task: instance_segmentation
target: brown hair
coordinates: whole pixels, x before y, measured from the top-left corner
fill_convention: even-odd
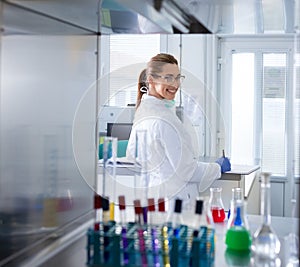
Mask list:
[[[161,53],[151,58],[147,65],[147,68],[143,70],[142,71],[139,76],[138,83],[138,88],[136,106],[137,109],[140,104],[142,96],[145,92],[140,90],[143,87],[148,88],[147,80],[147,76],[153,74],[162,72],[162,67],[166,64],[174,64],[178,65],[178,63],[177,59],[173,56],[169,54],[163,53]]]

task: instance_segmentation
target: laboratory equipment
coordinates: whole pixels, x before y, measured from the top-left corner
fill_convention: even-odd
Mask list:
[[[179,234],[180,228],[183,224],[182,211],[182,199],[177,198],[175,201],[174,212],[173,212],[168,220],[168,227],[173,230],[173,235],[179,237]]]
[[[136,199],[138,196],[137,197],[138,188],[140,188],[141,189],[139,198],[141,199],[141,206],[143,217],[144,223],[147,223],[147,204],[148,200],[149,180],[148,168],[147,139],[147,131],[145,130],[138,130],[136,131],[135,140],[135,165],[134,188],[134,192]],[[138,183],[139,181],[139,185],[138,187]]]
[[[249,228],[246,211],[246,202],[241,199],[233,199],[231,205],[231,214],[228,223],[228,228],[226,233],[225,242],[228,249],[239,251],[250,251],[251,247],[252,238],[250,233]]]
[[[95,231],[99,231],[100,223],[102,217],[101,212],[102,204],[102,200],[101,202],[102,197],[99,195],[95,193],[94,198],[94,209],[95,213],[94,220],[94,229]]]
[[[142,266],[147,266],[147,250],[146,246],[147,230],[144,224],[144,220],[142,219],[143,215],[143,209],[141,205],[141,201],[137,199],[138,200],[134,200],[135,217],[135,221],[137,229],[138,249],[140,253],[141,262]]]
[[[124,264],[128,264],[129,262],[129,255],[127,251],[128,247],[127,229],[126,224],[127,223],[126,216],[126,210],[125,197],[126,196],[123,195],[119,196],[119,205],[120,217],[121,231],[123,251],[123,262]]]
[[[103,197],[102,200],[103,218],[102,220],[103,224],[103,233],[104,231],[103,242],[104,248],[109,246],[110,242],[110,239],[108,233],[110,229],[110,223],[109,225],[110,217],[109,207],[110,208],[109,200],[107,197]],[[104,249],[103,256],[105,262],[107,262],[109,259],[110,255],[108,250]]]
[[[261,181],[261,187],[260,185],[261,190],[260,195],[261,193],[261,213],[262,223],[260,227],[256,231],[253,238],[252,249],[254,253],[256,258],[269,259],[276,259],[280,251],[280,242],[276,234],[271,225],[271,217],[270,210],[271,206],[270,191],[270,179],[271,173],[266,172],[262,172],[258,175]]]
[[[154,224],[155,214],[155,202],[154,198],[149,198],[148,201],[148,227],[149,225],[148,232],[152,233],[151,234],[151,244],[149,247],[149,248],[152,252],[153,260],[153,266],[158,267],[160,266],[159,255],[159,244],[158,233],[156,225]]]
[[[292,213],[291,211],[292,216],[291,218],[292,220],[291,231],[285,238],[285,248],[286,262],[286,267],[299,267],[299,234],[297,234],[297,224],[295,216],[296,208],[296,204],[297,204],[295,192],[296,189],[294,181],[293,182],[294,178],[291,179],[292,193],[291,203],[292,207]]]
[[[153,226],[154,225],[155,217],[156,213],[155,215],[155,202],[154,198],[149,198],[148,201],[148,208],[147,206],[148,216],[147,214],[148,219],[147,221],[150,226]]]
[[[113,177],[112,191],[111,195],[112,201],[110,201],[109,214],[109,218],[112,222],[114,219],[114,200],[116,192],[116,177],[117,151],[117,147],[118,139],[114,137],[104,137],[103,150],[103,175],[102,192],[103,196],[107,195],[106,188],[106,179],[107,175]]]
[[[285,247],[286,263],[286,267],[299,267],[299,238],[297,234],[293,232],[286,236],[285,239]]]
[[[213,187],[215,188],[210,188],[210,194],[209,205],[212,215],[213,220],[215,223],[219,223],[224,221],[225,219],[225,214],[224,207],[221,195],[222,192],[222,188],[218,187]]]
[[[162,253],[161,251],[162,256],[163,264],[164,267],[169,267],[170,265],[170,258],[169,254],[170,250],[169,246],[169,242],[168,227],[165,225],[163,225],[161,229],[161,238],[162,242],[161,249]]]
[[[134,200],[134,207],[135,219],[135,223],[139,225],[142,225],[143,222],[142,217],[142,213],[143,213],[141,205],[141,201],[139,199],[135,199],[137,200]]]
[[[202,261],[206,261],[204,266],[211,266],[208,264],[212,264],[210,256],[207,258],[208,255],[211,255],[211,252],[214,248],[214,244],[210,241],[214,240],[214,224],[210,210],[208,207],[208,202],[203,198],[196,198],[195,212],[195,216],[193,226],[194,230],[193,230],[191,238],[192,242],[191,247],[191,255],[194,255],[190,259],[189,266],[201,266],[205,263]]]
[[[248,249],[248,251],[240,251],[234,250],[227,248],[225,251],[224,255],[226,263],[227,263],[228,267],[248,267],[253,265],[250,265],[251,257],[251,253]],[[256,265],[255,267],[257,267]],[[265,267],[267,267],[266,265]]]
[[[211,209],[210,211],[207,199],[200,197],[199,196],[196,200],[195,207],[195,214],[194,218],[193,227],[194,229],[199,231],[200,229],[205,227],[208,228],[214,228],[214,222],[212,216]]]
[[[101,202],[103,213],[101,225],[101,230],[96,230],[90,227],[87,233],[87,266],[94,267],[138,267],[142,266],[165,267],[180,267],[187,266],[196,267],[205,266],[209,267],[214,266],[215,248],[215,233],[213,228],[204,226],[206,218],[207,205],[208,201],[199,200],[196,208],[196,213],[204,216],[203,220],[199,221],[197,234],[192,235],[193,231],[196,233],[195,228],[182,224],[181,211],[181,199],[175,200],[175,207],[176,213],[174,219],[174,229],[169,230],[167,225],[164,222],[151,224],[153,221],[150,214],[148,222],[151,223],[146,226],[142,218],[142,211],[141,202],[138,198],[134,202],[136,217],[136,222],[126,222],[125,214],[120,214],[121,219],[120,223],[113,222],[109,220],[109,199],[102,197]],[[125,212],[125,196],[119,196],[119,203],[120,213]],[[155,200],[150,198],[148,208],[148,213],[154,213],[155,209]],[[160,198],[158,202],[160,212],[165,213],[164,208],[164,200]],[[176,222],[179,218],[179,224]]]
[[[228,216],[228,222],[229,222],[231,211],[232,209],[233,211],[234,206],[234,202],[237,200],[242,200],[243,198],[243,192],[241,188],[239,187],[235,187],[231,189],[232,194],[231,197],[230,206],[229,208],[227,218]]]

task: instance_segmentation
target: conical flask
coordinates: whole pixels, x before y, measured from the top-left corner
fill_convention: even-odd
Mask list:
[[[210,193],[209,206],[211,210],[213,221],[216,223],[223,222],[225,219],[225,214],[224,207],[221,195],[222,192],[222,188],[218,187],[214,187],[216,188],[210,188]]]
[[[270,195],[270,178],[271,174],[266,172],[261,172],[259,176],[261,181],[261,213],[262,223],[260,227],[256,231],[253,237],[252,250],[257,258],[265,259],[266,258],[271,259],[275,259],[279,253],[280,249],[280,242],[275,232],[271,226],[271,218],[270,211],[271,205],[270,200],[271,202]]]
[[[228,228],[226,234],[225,241],[227,248],[233,250],[242,252],[243,251],[250,251],[252,241],[247,218],[246,209],[246,202],[241,199],[235,199],[231,201],[231,214],[228,223]]]

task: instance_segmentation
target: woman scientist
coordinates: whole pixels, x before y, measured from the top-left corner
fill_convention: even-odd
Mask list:
[[[155,198],[164,197],[170,200],[175,197],[179,197],[183,200],[183,204],[188,204],[191,198],[194,204],[194,198],[207,189],[216,179],[220,178],[221,174],[220,166],[216,163],[206,163],[197,161],[194,155],[191,138],[182,123],[176,115],[175,108],[175,96],[181,83],[184,78],[181,74],[179,69],[177,60],[172,55],[161,53],[151,58],[146,67],[139,76],[138,91],[136,109],[133,126],[129,140],[126,155],[130,159],[134,159],[136,151],[136,134],[142,130],[146,133],[146,138],[137,145],[146,152],[147,161],[147,195]]]

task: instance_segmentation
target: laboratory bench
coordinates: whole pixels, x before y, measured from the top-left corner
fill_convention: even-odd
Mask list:
[[[93,226],[93,219],[90,219],[81,225],[76,227],[71,233],[58,237],[38,252],[25,260],[18,266],[35,266],[50,267],[54,266],[75,267],[80,267],[87,266],[87,232],[89,228]],[[240,266],[256,267],[260,266],[253,258],[251,253],[245,254],[233,254],[228,252],[224,241],[227,227],[227,221],[221,223],[216,223],[215,228],[216,235],[215,258],[213,267]],[[299,219],[286,217],[272,217],[271,220],[273,228],[281,243],[281,248],[278,259],[275,263],[270,261],[266,262],[261,266],[286,266],[288,253],[287,238],[295,225],[297,236],[299,236]],[[261,219],[259,215],[247,215],[251,233],[252,235],[261,223]],[[184,214],[183,218],[191,218],[190,214]],[[12,261],[12,265],[6,265],[9,266],[15,266]]]
[[[238,187],[242,188],[244,194],[244,198],[248,200],[255,182],[257,172],[259,171],[260,167],[259,165],[245,165],[231,164],[231,170],[221,174],[221,177],[212,184],[211,187],[223,187],[222,198],[225,209],[228,210],[230,201],[232,196],[231,188]],[[122,192],[129,192],[128,196],[129,195],[133,195],[132,193],[134,192],[133,188],[136,187],[136,182],[134,179],[135,174],[140,172],[139,167],[133,164],[126,161],[122,161],[121,157],[116,166],[116,180],[109,175],[105,178],[109,181],[106,188],[111,193],[114,189],[116,195],[120,195],[125,194]],[[99,160],[98,167],[98,181],[102,181],[103,169],[103,162]],[[251,198],[252,205],[258,207],[255,209],[255,214],[259,214],[258,205],[259,207],[258,198]],[[216,159],[206,158],[199,159],[204,162],[214,162]],[[209,189],[201,193],[201,196],[205,196],[208,197],[210,193]],[[102,192],[102,184],[99,183],[98,192]],[[132,199],[129,200],[132,202]]]

